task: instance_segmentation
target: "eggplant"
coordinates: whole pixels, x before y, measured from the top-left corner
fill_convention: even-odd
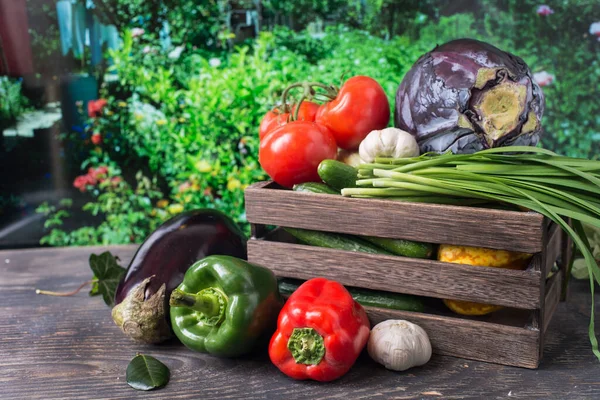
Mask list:
[[[419,58],[405,76],[396,93],[395,126],[414,135],[419,145],[421,153],[432,152],[442,153],[449,150],[455,153],[470,153],[487,148],[514,145],[536,145],[542,133],[541,121],[544,110],[544,98],[542,90],[534,80],[527,64],[520,58],[486,43],[471,39],[458,39],[439,46]]]
[[[212,209],[199,209],[182,213],[165,222],[150,235],[139,248],[130,263],[126,273],[117,288],[115,295],[115,305],[112,311],[113,320],[122,329],[124,333],[136,341],[146,343],[159,343],[170,338],[172,334],[170,323],[168,300],[172,291],[181,283],[188,268],[197,261],[211,255],[227,255],[243,259],[247,259],[246,244],[246,237],[234,221],[222,212]]]

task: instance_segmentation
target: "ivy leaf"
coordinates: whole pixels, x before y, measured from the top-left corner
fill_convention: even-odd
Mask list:
[[[91,254],[89,259],[90,267],[94,274],[94,280],[89,296],[102,295],[104,302],[111,308],[114,304],[114,299],[116,288],[126,271],[126,269],[120,266],[117,262],[117,258],[107,251],[99,255]]]
[[[154,357],[140,354],[137,354],[128,365],[126,373],[126,379],[128,384],[135,389],[140,390],[150,390],[160,388],[166,385],[169,381],[170,375],[170,371],[168,367]]]

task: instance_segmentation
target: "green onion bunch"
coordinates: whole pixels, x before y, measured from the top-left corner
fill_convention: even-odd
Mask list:
[[[594,329],[594,280],[600,284],[600,270],[593,256],[581,222],[600,227],[600,161],[563,157],[545,149],[523,146],[512,146],[485,150],[471,154],[427,154],[414,158],[376,158],[374,163],[359,165],[357,188],[344,188],[341,195],[356,197],[383,197],[400,201],[463,205],[477,205],[504,204],[536,211],[558,224],[572,239],[584,257],[589,272],[592,297],[592,305],[589,334],[594,354],[600,361],[600,353]],[[566,220],[573,220],[571,226]]]

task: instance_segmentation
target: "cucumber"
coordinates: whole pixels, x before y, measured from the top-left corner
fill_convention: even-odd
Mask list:
[[[326,159],[321,162],[318,167],[318,174],[325,183],[326,184],[339,192],[344,188],[352,188],[356,187],[356,183],[358,172],[356,168],[338,161],[330,159]]]
[[[364,306],[378,307],[382,308],[400,310],[420,312],[424,311],[424,302],[420,297],[395,293],[372,290],[352,287],[345,287],[358,303]],[[279,291],[282,295],[287,296],[291,295],[303,282],[299,280],[287,279],[278,280]]]
[[[285,227],[284,230],[292,235],[302,243],[314,246],[337,249],[349,251],[362,252],[374,254],[380,254],[393,255],[391,253],[355,236],[326,232]]]
[[[402,239],[381,238],[377,237],[360,236],[361,238],[396,255],[414,258],[431,258],[434,248],[434,244],[411,241]]]
[[[429,243],[416,242],[402,239],[397,239],[362,236],[356,236],[342,235],[346,241],[349,238],[359,242],[363,247],[368,242],[374,245],[379,249],[386,251],[376,253],[383,254],[390,254],[414,258],[431,258],[434,249],[434,245]],[[303,191],[315,193],[340,194],[328,186],[321,183],[308,182],[293,186],[295,191]],[[308,231],[313,233],[314,237],[316,232],[317,238],[313,237],[312,240],[333,240],[328,247],[322,244],[313,244],[317,246],[344,249],[343,247],[334,247],[339,241],[337,237],[331,236],[328,238],[322,235],[339,235],[337,234],[331,234],[315,231]],[[321,171],[321,165],[325,165],[324,169],[330,172],[338,168],[338,166],[329,162],[331,161],[339,164],[339,162],[332,160],[324,160],[319,167]],[[290,233],[307,244],[312,244],[295,235],[292,231]],[[344,243],[340,243],[341,246],[346,246],[345,240]],[[352,251],[362,251],[360,250],[349,250]],[[333,167],[327,166],[332,164]]]
[[[294,185],[293,190],[296,191],[316,193],[323,194],[339,194],[339,192],[331,188],[323,183],[309,182]]]

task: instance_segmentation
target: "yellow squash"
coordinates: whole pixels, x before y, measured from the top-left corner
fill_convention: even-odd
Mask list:
[[[438,255],[438,261],[476,266],[513,269],[525,269],[529,263],[532,256],[531,254],[476,247],[449,245],[443,244],[439,246]],[[445,299],[444,302],[451,310],[459,314],[466,315],[484,315],[503,308],[501,306],[491,305],[472,302]]]

